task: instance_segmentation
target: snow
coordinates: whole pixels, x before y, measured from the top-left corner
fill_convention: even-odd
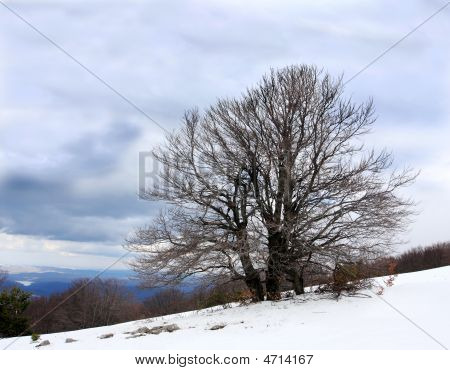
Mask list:
[[[382,297],[371,291],[363,291],[369,297],[344,297],[337,301],[329,296],[309,293],[304,296],[275,302],[265,302],[243,306],[235,304],[230,308],[219,307],[109,326],[69,332],[42,335],[41,341],[49,339],[50,345],[36,348],[36,343],[31,343],[30,337],[0,339],[0,348],[19,349],[50,350],[67,349],[165,349],[169,350],[182,349],[385,349],[440,349],[450,346],[450,266],[400,275],[394,280],[394,286],[385,288]],[[124,334],[144,326],[151,327],[176,323],[181,329],[176,331],[127,339],[130,335]],[[97,337],[113,332],[113,337],[104,340]],[[227,325],[219,330],[209,330],[213,325]],[[66,338],[77,339],[72,343],[65,343]],[[381,277],[378,282],[383,285]]]

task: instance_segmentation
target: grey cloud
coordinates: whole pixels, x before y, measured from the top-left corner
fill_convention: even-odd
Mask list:
[[[109,172],[115,169],[123,153],[138,137],[142,130],[136,125],[112,123],[105,132],[93,133],[87,133],[80,138],[70,143],[61,150],[65,151],[70,159],[66,169],[69,173],[78,176],[86,176],[93,173],[99,176],[105,172]]]
[[[66,177],[67,182],[56,182],[39,180],[22,176],[12,176],[0,183],[0,219],[4,221],[0,228],[6,228],[7,232],[15,234],[36,235],[59,240],[109,242],[121,243],[126,235],[138,222],[142,222],[152,214],[152,207],[147,203],[138,199],[136,194],[123,192],[119,194],[109,193],[93,196],[80,196],[71,189],[71,177]]]
[[[143,217],[152,212],[147,203],[138,200],[134,186],[137,182],[137,178],[129,179],[129,185],[122,189],[118,186],[103,190],[98,188],[94,194],[76,192],[76,184],[86,178],[104,176],[118,169],[120,158],[139,135],[140,131],[136,126],[124,124],[112,124],[106,132],[85,135],[62,148],[59,154],[69,158],[59,166],[38,174],[11,173],[0,180],[0,219],[8,220],[4,226],[11,233],[31,235],[39,235],[54,239],[86,241],[120,241],[126,232],[125,227],[131,229],[134,225],[126,220],[130,218]],[[135,174],[138,175],[136,162]]]

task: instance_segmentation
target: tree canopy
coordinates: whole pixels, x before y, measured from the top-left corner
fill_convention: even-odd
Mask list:
[[[157,185],[145,192],[145,199],[166,202],[167,206],[150,225],[140,228],[127,242],[127,248],[139,254],[132,265],[147,285],[175,284],[193,275],[226,281],[244,280],[257,299],[278,299],[284,282],[290,282],[297,293],[303,292],[303,276],[313,265],[332,271],[339,264],[379,258],[397,241],[398,232],[403,230],[411,213],[412,202],[400,196],[398,190],[414,181],[415,175],[411,170],[391,171],[393,157],[386,151],[377,152],[365,148],[361,140],[375,122],[372,100],[357,105],[344,96],[342,79],[334,78],[313,66],[299,65],[270,71],[257,85],[248,89],[238,98],[221,99],[203,112],[196,109],[185,112],[182,130],[167,136],[166,144],[154,151],[154,156],[162,165]]]

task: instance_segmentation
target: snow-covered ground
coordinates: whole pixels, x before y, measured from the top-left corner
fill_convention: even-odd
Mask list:
[[[37,348],[36,343],[32,343],[30,337],[0,339],[0,348],[19,349],[160,349],[355,349],[441,349],[450,347],[450,266],[436,269],[400,275],[395,279],[394,286],[386,288],[383,295],[379,296],[369,291],[364,291],[371,297],[344,297],[337,301],[323,295],[309,294],[303,297],[275,302],[266,302],[223,309],[218,307],[210,309],[84,330],[43,335],[40,341],[48,340],[51,344]],[[176,323],[180,330],[131,338],[129,332],[145,326],[149,328]],[[114,336],[103,340],[97,337],[110,333]],[[226,325],[222,329],[210,330],[213,325]],[[64,343],[67,337],[78,341],[71,343]]]

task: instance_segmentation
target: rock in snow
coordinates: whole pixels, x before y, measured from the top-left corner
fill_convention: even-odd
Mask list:
[[[104,334],[99,336],[98,338],[101,339],[105,339],[113,337],[115,335],[112,333],[107,333],[109,334]]]
[[[171,333],[172,332],[180,329],[177,324],[173,324],[169,325],[163,326],[164,331]]]
[[[126,337],[126,339],[129,339],[141,337],[145,336],[147,334],[139,333],[141,334],[136,334]]]
[[[130,334],[134,336],[138,336],[138,334],[150,334],[157,335],[163,332],[167,332],[171,333],[172,332],[180,329],[178,325],[174,324],[169,324],[171,325],[166,325],[158,326],[151,328],[145,327],[141,327],[135,330],[130,332],[126,332],[125,334]]]

